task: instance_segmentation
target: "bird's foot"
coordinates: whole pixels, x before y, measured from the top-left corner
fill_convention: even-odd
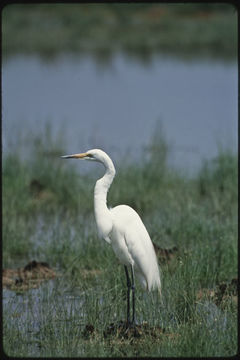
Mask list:
[[[136,325],[135,321],[129,322],[127,320],[125,333],[127,337],[139,337],[141,336],[138,328],[140,326]]]
[[[126,324],[126,329],[130,329],[136,326],[135,322],[129,321],[127,321]]]

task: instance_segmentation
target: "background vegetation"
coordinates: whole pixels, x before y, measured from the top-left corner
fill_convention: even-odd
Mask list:
[[[2,48],[4,56],[16,53],[39,53],[43,56],[52,56],[68,51],[95,56],[100,61],[106,62],[110,59],[112,54],[117,51],[123,51],[136,59],[148,61],[153,53],[167,53],[182,56],[197,57],[201,56],[222,57],[228,59],[237,59],[237,12],[232,4],[199,3],[195,4],[163,4],[153,3],[147,4],[121,3],[103,4],[14,4],[4,7],[2,15]]]

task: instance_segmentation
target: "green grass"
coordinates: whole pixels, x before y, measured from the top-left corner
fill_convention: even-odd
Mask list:
[[[45,57],[67,52],[94,55],[99,61],[107,62],[115,52],[121,51],[147,63],[153,53],[164,53],[187,57],[203,56],[212,57],[222,57],[226,59],[237,59],[237,12],[231,4],[132,4],[116,4],[46,4],[12,4],[5,7],[2,12],[3,56],[19,53],[39,53]]]
[[[17,153],[3,155],[3,267],[13,267],[24,266],[29,260],[47,261],[60,275],[57,279],[43,284],[40,288],[18,295],[13,292],[5,292],[3,312],[4,350],[9,356],[40,357],[110,357],[143,356],[174,357],[189,356],[193,357],[230,356],[237,353],[237,308],[230,297],[223,306],[216,306],[211,299],[198,299],[197,293],[204,288],[213,289],[222,282],[228,282],[237,275],[237,156],[228,151],[219,150],[219,155],[211,161],[205,162],[197,175],[190,179],[167,166],[168,146],[159,133],[148,147],[148,154],[141,163],[116,164],[117,174],[109,193],[109,205],[114,206],[121,203],[129,204],[139,212],[154,242],[163,248],[176,245],[178,249],[177,257],[168,264],[161,263],[163,288],[162,302],[153,294],[147,295],[137,286],[136,310],[138,322],[147,321],[153,327],[160,326],[166,329],[158,340],[146,335],[132,341],[128,339],[121,341],[115,336],[104,338],[103,333],[109,323],[125,319],[125,276],[122,265],[118,263],[110,246],[98,238],[93,213],[93,189],[96,178],[95,170],[84,175],[76,170],[76,162],[64,161],[58,157],[64,153],[64,146],[50,138],[43,140],[36,139],[30,146],[31,158],[25,160]],[[82,335],[86,324],[93,324],[95,331],[88,339]]]

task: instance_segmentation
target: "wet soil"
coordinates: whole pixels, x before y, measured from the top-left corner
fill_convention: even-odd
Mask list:
[[[45,262],[38,262],[34,260],[28,263],[24,268],[10,269],[2,269],[2,282],[3,288],[7,288],[11,290],[18,291],[24,291],[33,288],[38,288],[43,281],[52,279],[56,277],[56,274],[54,270],[50,268],[49,264]]]
[[[30,183],[29,184],[29,190],[31,195],[36,202],[41,201],[50,201],[54,199],[54,193],[49,189],[47,189],[47,187],[37,179],[32,179]]]
[[[165,333],[165,329],[160,327],[150,327],[150,326],[146,321],[142,324],[137,324],[133,326],[128,327],[126,322],[125,321],[121,321],[117,323],[111,323],[104,332],[104,337],[106,338],[110,336],[116,336],[120,338],[126,338],[124,339],[135,338],[139,338],[143,336],[150,336],[154,338],[156,338]]]
[[[153,243],[154,248],[157,256],[158,257],[160,262],[164,264],[165,263],[169,263],[175,258],[176,258],[178,252],[178,248],[175,246],[171,248],[168,248],[164,249],[158,246],[157,244]]]
[[[165,329],[157,326],[155,327],[150,326],[146,321],[141,324],[137,324],[133,326],[127,326],[126,321],[120,321],[118,322],[109,324],[103,332],[103,335],[105,339],[111,338],[115,338],[121,340],[128,339],[130,340],[139,339],[147,336],[155,339],[162,337],[160,336],[167,335],[165,336],[172,335],[167,333]],[[88,339],[98,334],[98,332],[92,324],[87,324],[82,332],[82,336],[86,339]]]
[[[236,305],[238,301],[238,279],[234,277],[231,281],[227,282],[221,282],[221,283],[217,285],[215,289],[200,289],[197,295],[197,299],[200,300],[204,298],[209,298],[218,306],[224,307],[225,304],[231,299]]]

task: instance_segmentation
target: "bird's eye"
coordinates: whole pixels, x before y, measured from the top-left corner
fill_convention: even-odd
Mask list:
[[[93,155],[88,153],[87,156],[87,157],[91,158],[95,158],[94,157]]]

